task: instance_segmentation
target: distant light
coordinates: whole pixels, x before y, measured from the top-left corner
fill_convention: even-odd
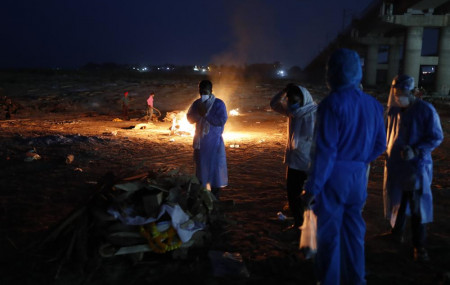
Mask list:
[[[198,67],[195,65],[193,69],[195,71],[199,71]]]
[[[206,69],[204,68],[203,67],[202,72],[206,72]]]
[[[278,70],[277,73],[278,76],[282,77],[286,76],[286,72],[283,70]]]
[[[168,70],[170,70],[170,67],[165,68]]]

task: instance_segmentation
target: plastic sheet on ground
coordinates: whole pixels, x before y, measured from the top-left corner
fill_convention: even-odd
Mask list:
[[[127,208],[124,210],[125,216],[121,214],[116,210],[110,209],[108,211],[114,218],[118,219],[123,223],[129,225],[142,225],[157,221],[166,213],[171,217],[171,222],[178,235],[183,243],[189,241],[194,233],[205,228],[205,224],[190,220],[188,215],[183,211],[179,205],[170,206],[166,204],[163,204],[157,218],[137,216],[132,216],[134,210],[131,208]]]

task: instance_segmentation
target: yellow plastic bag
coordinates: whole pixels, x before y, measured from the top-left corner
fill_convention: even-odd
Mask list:
[[[302,225],[300,228],[301,232],[301,236],[299,246],[300,250],[304,253],[306,259],[312,258],[317,251],[317,217],[311,209],[306,209],[304,212],[304,220]]]

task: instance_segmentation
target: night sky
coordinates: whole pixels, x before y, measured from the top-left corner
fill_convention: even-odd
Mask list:
[[[0,11],[0,23],[1,51],[0,68],[77,68],[89,62],[99,63],[112,62],[120,64],[152,65],[166,64],[185,65],[205,65],[209,63],[226,64],[271,63],[279,60],[286,68],[295,65],[303,67],[342,30],[343,21],[349,25],[352,15],[356,17],[374,0],[208,0],[163,0],[159,1],[143,0],[51,0],[39,1],[3,0]]]

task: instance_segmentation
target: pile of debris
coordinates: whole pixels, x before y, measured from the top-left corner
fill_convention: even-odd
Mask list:
[[[115,255],[152,251],[158,253],[163,253],[181,248],[191,247],[199,237],[193,238],[196,232],[205,230],[208,223],[209,215],[213,209],[214,196],[200,185],[196,177],[183,175],[175,170],[164,174],[151,173],[126,179],[121,183],[114,185],[107,198],[109,205],[106,216],[104,211],[93,212],[99,222],[107,223],[112,222],[113,229],[105,237],[108,242],[101,245],[100,254],[105,257]]]
[[[185,175],[176,170],[151,172],[120,179],[109,173],[98,183],[98,189],[85,205],[76,209],[65,219],[50,231],[46,237],[38,246],[39,252],[58,262],[60,268],[69,263],[86,264],[96,260],[125,255],[139,261],[144,257],[144,253],[149,252],[156,254],[170,253],[174,256],[186,255],[189,248],[203,246],[211,237],[209,226],[214,220],[214,205],[215,197],[199,183],[195,176]]]

